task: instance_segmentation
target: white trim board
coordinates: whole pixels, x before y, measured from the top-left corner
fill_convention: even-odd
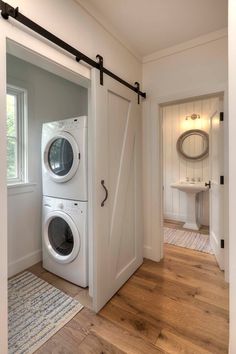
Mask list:
[[[175,214],[171,213],[165,213],[163,217],[164,220],[173,221],[181,222],[185,223],[186,219],[186,216],[184,215]],[[202,225],[200,226],[205,226],[209,227],[209,225],[200,224]]]
[[[186,215],[176,214],[170,212],[166,212],[163,214],[163,218],[169,220],[177,221],[181,222],[185,222],[186,218]]]
[[[210,239],[211,247],[213,251],[215,256],[218,261],[219,266],[221,270],[224,270],[225,266],[224,261],[222,263],[222,256],[221,258],[218,252],[219,252],[219,242],[215,234],[213,233],[215,232],[211,232],[210,235]]]
[[[227,28],[226,28],[216,31],[210,33],[196,38],[182,43],[162,50],[160,50],[144,57],[143,58],[143,64],[159,60],[159,59],[185,51],[198,46],[204,45],[210,42],[215,41],[228,36],[228,32]]]
[[[35,183],[23,183],[19,184],[9,185],[7,187],[8,194],[8,198],[9,197],[19,194],[31,193],[34,192],[37,187],[37,184]]]
[[[24,32],[15,26],[9,26],[9,22],[5,22],[9,27],[6,34],[7,44],[7,53],[8,53],[52,73],[84,87],[89,87],[88,82],[90,79],[90,71],[92,70],[85,65],[78,63],[68,54],[62,53],[60,48],[55,48],[55,46],[47,44],[24,31]]]
[[[143,257],[148,259],[152,259],[153,254],[152,249],[151,247],[147,246],[144,245],[143,250]]]
[[[181,101],[185,102],[189,100],[195,100],[203,98],[211,97],[215,95],[218,96],[221,94],[224,95],[227,93],[227,87],[228,87],[227,83],[223,83],[225,84],[221,84],[212,86],[211,84],[206,86],[200,87],[197,89],[182,91],[175,94],[170,95],[166,96],[160,96],[156,98],[155,103],[159,106],[181,103]]]
[[[26,256],[21,258],[16,261],[12,262],[8,265],[8,277],[11,277],[24,270],[28,268],[41,261],[42,259],[42,250],[38,250],[36,251],[31,253]]]

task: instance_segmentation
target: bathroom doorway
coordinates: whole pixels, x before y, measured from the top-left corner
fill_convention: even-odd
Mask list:
[[[224,248],[223,231],[224,222],[223,218],[224,150],[223,94],[203,96],[193,99],[177,101],[161,105],[162,132],[163,200],[163,234],[164,244],[170,244],[180,247],[195,250],[207,254],[215,254],[220,269],[224,269],[223,246]]]

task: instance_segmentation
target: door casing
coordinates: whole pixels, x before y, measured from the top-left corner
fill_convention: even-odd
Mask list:
[[[227,104],[228,100],[228,96],[227,85],[221,85],[217,87],[210,85],[207,87],[205,86],[196,90],[181,92],[174,95],[153,98],[153,99],[148,98],[143,104],[143,118],[144,130],[148,133],[144,137],[143,145],[148,145],[145,147],[146,151],[143,160],[149,157],[149,161],[144,168],[144,189],[145,187],[144,204],[146,209],[144,227],[144,234],[149,234],[149,243],[148,247],[144,247],[144,256],[158,262],[163,258],[163,224],[162,220],[163,210],[162,204],[163,198],[163,181],[162,172],[163,168],[162,153],[162,126],[161,107],[164,105],[188,99],[193,99],[216,95],[223,95],[224,99],[224,105],[223,109],[225,118],[224,125],[224,139],[225,143],[224,160],[225,184],[224,189],[224,222],[225,250],[225,280],[228,281],[229,277],[229,261],[228,222],[228,208],[229,202],[228,183],[227,185],[229,168],[228,163],[228,108]]]

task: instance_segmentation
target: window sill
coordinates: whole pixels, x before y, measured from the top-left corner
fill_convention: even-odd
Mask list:
[[[13,184],[9,184],[7,187],[9,196],[13,195],[29,193],[32,193],[35,189],[37,185],[36,183],[17,183]]]

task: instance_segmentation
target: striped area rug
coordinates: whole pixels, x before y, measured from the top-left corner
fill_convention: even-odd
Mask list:
[[[171,228],[164,227],[164,243],[172,244],[177,246],[191,249],[206,253],[213,254],[213,252],[210,245],[210,239],[209,235],[207,235],[192,231],[188,231]]]
[[[43,344],[79,312],[83,307],[79,302],[36,276],[29,272],[25,272],[9,280],[8,290],[9,312],[9,354],[31,354]]]

